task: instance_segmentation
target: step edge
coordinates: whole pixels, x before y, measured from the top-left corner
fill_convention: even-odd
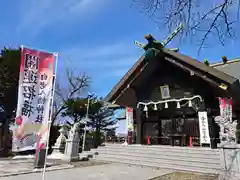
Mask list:
[[[218,163],[208,164],[210,163],[208,163],[207,167],[205,163],[207,162],[198,162],[196,165],[196,161],[194,165],[195,166],[191,166],[192,163],[191,162],[187,163],[185,163],[189,161],[182,162],[184,161],[179,162],[171,161],[151,161],[144,159],[139,159],[141,160],[137,160],[138,161],[146,162],[153,163],[151,162],[158,163],[164,163],[166,164],[170,162],[175,165],[180,165],[184,164],[185,166],[194,167],[212,168],[213,165],[213,167],[217,166],[221,166],[220,162]],[[98,157],[103,158],[110,158],[119,160],[124,159],[122,160],[136,161],[135,159],[128,158],[118,157],[101,156],[100,156]],[[97,157],[96,158],[97,160]],[[208,166],[209,165],[211,166]]]

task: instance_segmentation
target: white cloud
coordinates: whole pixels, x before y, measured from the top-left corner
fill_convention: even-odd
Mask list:
[[[20,15],[21,19],[17,28],[18,33],[24,32],[31,33],[28,35],[35,35],[39,33],[41,29],[55,22],[60,22],[67,21],[71,20],[75,18],[88,18],[92,13],[101,8],[106,4],[107,0],[96,1],[90,0],[45,0],[37,1],[27,0],[25,1],[21,1],[20,8]]]
[[[81,73],[85,73],[91,77],[92,84],[91,88],[102,95],[106,95],[109,91],[105,89],[111,88],[125,74],[133,65],[139,58],[142,55],[143,51],[135,46],[132,42],[128,41],[122,42],[96,46],[91,46],[91,48],[86,48],[85,46],[79,45],[72,47],[66,48],[59,52],[59,61],[58,76],[63,82],[65,78],[64,68],[69,68],[78,74]]]
[[[139,58],[143,54],[143,50],[138,48],[130,41],[123,41],[118,43],[111,42],[108,44],[91,46],[89,49],[85,46],[80,44],[73,47],[62,49],[59,53],[59,61],[58,76],[63,82],[65,77],[64,68],[69,68],[73,70],[78,74],[84,72],[91,77],[92,86],[93,90],[102,95],[106,95],[109,91],[105,89],[111,88],[133,65]]]
[[[71,8],[70,7],[70,12],[75,13],[79,13],[79,11],[84,11],[89,10],[87,11],[91,10],[90,11],[94,9],[94,5],[97,5],[93,3],[96,3],[100,1],[92,0],[80,0],[82,1],[78,1],[78,3],[74,6]]]
[[[89,70],[90,72],[97,73],[102,72],[105,74],[101,74],[101,77],[110,75],[117,76],[122,75],[136,62],[143,52],[142,50],[136,47],[133,43],[129,42],[121,42],[119,43],[111,44],[95,46],[96,47],[87,48],[81,45],[70,48],[65,49],[60,52],[61,59],[68,60],[70,66]]]

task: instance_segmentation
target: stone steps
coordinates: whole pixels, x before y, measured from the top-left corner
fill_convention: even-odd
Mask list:
[[[170,149],[166,149],[142,148],[131,148],[127,147],[111,148],[102,148],[102,147],[97,149],[98,152],[111,152],[120,153],[124,151],[125,152],[134,153],[149,154],[168,155],[166,154],[173,156],[189,157],[190,154],[192,158],[193,157],[196,157],[203,158],[207,156],[217,157],[217,160],[219,155],[220,157],[220,151],[213,152],[209,152],[208,154],[209,148],[208,151],[202,151],[196,150],[198,151],[191,150],[185,151]]]
[[[134,165],[145,166],[149,167],[158,168],[168,169],[180,171],[187,171],[194,172],[205,173],[218,174],[223,171],[219,170],[221,169],[210,169],[198,167],[194,167],[181,165],[181,166],[172,165],[172,164],[168,162],[167,164],[161,163],[163,162],[158,163],[154,162],[150,162],[142,161],[137,159],[133,160],[132,159],[130,160],[123,158],[125,159],[115,157],[114,159],[112,158],[103,157],[103,159],[101,156],[96,158],[97,161],[112,162],[127,164]]]
[[[214,169],[218,167],[215,167],[219,165],[219,164],[215,162],[215,163],[211,161],[212,162],[205,163],[207,162],[197,161],[191,161],[179,159],[180,160],[175,159],[171,160],[173,159],[151,158],[148,156],[142,157],[138,156],[134,156],[134,159],[137,159],[143,162],[150,162],[159,163],[168,164],[168,163],[173,165],[180,166],[182,165],[187,166],[191,166],[205,168],[212,168]],[[113,158],[117,157],[119,159],[133,160],[132,155],[127,155],[129,156],[123,155],[119,155],[117,156],[113,154],[100,154],[97,156],[101,157],[105,158],[105,157],[109,159],[109,158]]]
[[[161,154],[157,153],[155,154],[147,152],[134,151],[134,157],[138,158],[142,158],[146,157],[150,159],[154,159],[169,160],[178,160],[192,162],[198,162],[200,161],[204,163],[208,163],[219,164],[219,158],[215,156],[211,156],[207,157],[203,155],[199,154],[192,156],[193,155],[189,156],[191,154],[176,154],[178,153],[173,154],[172,152],[168,152],[165,154]],[[129,152],[116,151],[114,152],[102,150],[98,151],[99,155],[104,154],[104,155],[108,155],[123,156],[123,157],[130,156],[130,157],[133,156],[133,153]]]
[[[220,153],[221,152],[217,149],[203,148],[197,147],[188,148],[190,147],[181,147],[163,146],[159,146],[135,145],[130,145],[126,146],[117,144],[116,145],[112,144],[113,145],[110,145],[98,147],[98,151],[100,149],[117,150],[122,150],[123,148],[125,149],[132,150],[136,150],[134,151],[140,150],[142,151],[143,149],[148,151],[159,152],[170,152],[185,153],[200,154],[198,153],[209,155],[219,155]]]
[[[108,145],[108,144],[104,147],[100,147],[97,149],[93,149],[92,152],[96,152],[99,154],[93,157],[97,160],[112,162],[116,162],[130,164],[148,166],[153,167],[174,169],[184,171],[204,172],[213,173],[217,173],[221,172],[220,156],[220,152],[218,149],[200,148],[177,147],[163,146],[157,146],[135,145],[131,145],[125,146],[117,144]]]

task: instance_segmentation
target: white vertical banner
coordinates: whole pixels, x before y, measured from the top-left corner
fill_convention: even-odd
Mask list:
[[[208,121],[207,112],[205,111],[201,112],[198,112],[199,122],[200,139],[200,144],[210,144],[210,140],[209,131]]]
[[[53,84],[53,80],[54,64],[55,58],[54,54],[46,52],[42,52],[35,50],[21,47],[21,59],[19,81],[18,102],[15,123],[15,127],[13,131],[13,137],[12,150],[15,152],[30,150],[33,150],[37,148],[37,138],[41,149],[46,145],[46,135],[48,131],[48,125],[50,108],[51,94]]]

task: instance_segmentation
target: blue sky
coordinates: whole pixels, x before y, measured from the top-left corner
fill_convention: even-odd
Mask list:
[[[130,67],[136,62],[143,52],[133,44],[134,39],[144,42],[143,36],[148,33],[153,34],[156,39],[163,40],[168,35],[168,31],[164,27],[159,29],[145,14],[141,13],[137,6],[131,6],[131,0],[42,0],[38,1],[28,0],[9,0],[1,2],[0,11],[0,34],[0,49],[4,46],[15,47],[20,45],[24,45],[38,49],[42,49],[53,52],[59,52],[59,57],[58,78],[63,81],[64,67],[70,67],[79,73],[86,72],[92,79],[91,90],[101,96],[105,96]],[[200,55],[197,54],[198,43],[186,40],[174,39],[167,47],[180,47],[180,52],[196,58],[202,61],[205,57],[211,61],[220,60],[223,55],[232,58],[239,57],[238,48],[240,44],[238,40],[234,41],[228,41],[224,47],[221,47],[218,42],[213,40],[209,48],[202,50]]]
[[[16,47],[22,45],[54,52],[59,52],[59,79],[63,74],[64,67],[70,67],[77,72],[85,72],[92,77],[91,91],[95,92],[100,95],[105,96],[114,85],[137,60],[143,52],[133,44],[134,39],[144,42],[143,34],[152,33],[157,39],[162,40],[168,35],[168,31],[164,28],[159,29],[146,15],[140,12],[138,7],[132,5],[130,0],[125,1],[121,0],[67,0],[42,0],[38,1],[26,0],[9,0],[1,2],[0,13],[1,20],[0,27],[0,48],[4,46]],[[225,47],[219,46],[217,41],[212,43],[211,48],[203,49],[199,57],[197,54],[197,43],[176,39],[169,44],[169,47],[179,47],[181,52],[199,59],[200,60],[207,58],[211,61],[215,61],[220,59],[223,54],[231,58],[239,57],[238,51],[239,41],[229,41]]]

